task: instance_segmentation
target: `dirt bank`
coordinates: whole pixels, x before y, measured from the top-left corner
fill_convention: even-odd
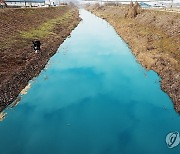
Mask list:
[[[1,9],[0,12],[0,76],[0,112],[7,106],[14,101],[23,88],[27,85],[29,80],[38,75],[45,66],[50,58],[57,50],[59,46],[66,38],[75,27],[76,27],[80,20],[78,11],[76,8],[68,6],[63,6],[59,7],[39,8],[12,9]],[[41,51],[37,54],[33,51],[31,46],[34,39],[40,39],[42,44]]]
[[[174,107],[177,112],[180,112],[180,14],[178,13],[166,12],[150,10],[145,10],[139,9],[135,13],[134,10],[131,10],[132,6],[123,5],[119,6],[91,6],[87,8],[89,10],[93,13],[100,17],[105,19],[112,25],[113,25],[118,34],[126,41],[132,50],[133,53],[141,64],[148,69],[151,69],[157,72],[161,77],[161,86],[164,91],[171,97],[174,103]]]

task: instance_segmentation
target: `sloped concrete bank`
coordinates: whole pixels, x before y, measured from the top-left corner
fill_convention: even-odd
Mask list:
[[[17,26],[17,31],[11,32],[15,35],[12,36],[7,32],[8,37],[12,37],[16,43],[8,42],[7,40],[1,40],[2,44],[7,41],[7,45],[9,43],[9,46],[6,48],[1,47],[0,52],[0,112],[16,99],[22,89],[24,89],[28,83],[32,78],[37,76],[45,66],[50,58],[55,54],[60,44],[62,44],[64,40],[68,37],[73,29],[77,26],[80,21],[79,14],[77,8],[68,6],[61,8],[41,8],[33,10],[34,9],[21,9],[9,10],[14,12],[14,20],[12,16],[9,22],[14,26],[13,21],[16,24],[19,15],[22,21],[21,23],[30,27],[24,29],[23,34],[27,34],[22,36]],[[40,39],[42,44],[41,51],[37,53],[34,52],[31,46],[32,44],[32,39]],[[29,20],[37,19],[36,23],[29,21],[29,23],[23,23],[23,18],[27,18],[27,14],[36,11],[29,16]],[[0,24],[1,30],[7,26],[1,22]],[[32,24],[32,28],[36,24],[38,30],[30,28]],[[43,33],[37,34],[41,29]],[[53,19],[53,20],[49,25],[49,20]],[[47,25],[47,30],[43,28]],[[26,15],[23,16],[24,12],[26,12]],[[6,13],[6,9],[2,11]],[[28,18],[24,20],[28,22]],[[35,30],[36,34],[32,34]],[[41,28],[43,24],[46,25]],[[53,28],[48,28],[51,26]],[[46,17],[43,16],[46,15]],[[3,33],[3,31],[0,32]]]
[[[128,44],[132,50],[133,53],[141,64],[148,69],[151,69],[155,71],[160,75],[161,79],[161,88],[171,97],[174,104],[174,107],[177,112],[180,112],[180,30],[180,14],[176,13],[156,11],[150,10],[144,10],[139,8],[135,10],[137,6],[130,4],[132,5],[108,6],[101,6],[97,5],[93,6],[89,6],[87,9],[98,16],[106,20],[114,27],[117,32]]]

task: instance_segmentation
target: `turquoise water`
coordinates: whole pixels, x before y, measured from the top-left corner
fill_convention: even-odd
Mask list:
[[[12,109],[6,109],[7,114],[5,119],[0,124],[0,154],[130,154],[134,153],[141,154],[180,154],[180,145],[172,149],[168,148],[165,142],[165,138],[168,133],[174,131],[180,131],[180,116],[173,110],[173,105],[167,94],[162,91],[159,83],[160,79],[155,72],[146,70],[138,63],[125,42],[118,36],[113,28],[105,21],[95,16],[84,10],[80,10],[80,15],[83,20],[67,39],[60,47],[57,53],[51,59],[46,69],[42,71],[40,75],[32,81],[31,87],[26,95],[23,95],[21,102]]]

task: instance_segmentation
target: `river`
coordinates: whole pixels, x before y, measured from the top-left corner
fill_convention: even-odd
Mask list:
[[[11,109],[7,108],[4,112],[7,112],[6,118],[0,123],[0,153],[3,154],[130,154],[134,153],[141,154],[171,154],[180,154],[180,145],[171,149],[167,147],[165,140],[166,136],[169,132],[180,131],[180,117],[175,111],[171,100],[166,93],[163,92],[160,87],[160,77],[153,71],[148,71],[138,63],[125,42],[118,36],[113,27],[103,20],[84,10],[80,10],[80,15],[83,20],[80,23],[71,34],[59,48],[57,52],[50,60],[46,67],[37,78],[30,81],[31,86],[26,95],[23,95],[19,104]]]

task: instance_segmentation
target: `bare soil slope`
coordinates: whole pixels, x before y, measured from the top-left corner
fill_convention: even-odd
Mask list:
[[[136,12],[132,10],[132,6],[125,5],[117,6],[96,6],[89,6],[87,9],[94,13],[98,16],[103,18],[113,25],[119,35],[128,43],[131,48],[133,53],[142,65],[148,69],[152,69],[156,71],[162,78],[161,82],[161,86],[164,91],[171,97],[174,103],[174,106],[177,112],[180,112],[180,14],[178,13],[160,11],[148,10],[143,10],[139,8]]]
[[[23,88],[26,86],[29,80],[38,75],[48,61],[50,57],[54,54],[59,46],[75,27],[76,27],[80,20],[78,10],[75,8],[68,6],[64,6],[60,7],[38,8],[11,9],[1,9],[0,12],[0,112],[15,99]],[[31,46],[34,39],[39,39],[42,44],[41,51],[36,54],[33,50]]]

